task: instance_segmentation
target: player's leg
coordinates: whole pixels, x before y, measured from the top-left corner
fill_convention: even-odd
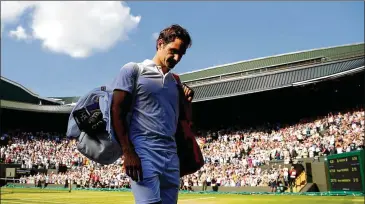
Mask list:
[[[162,204],[176,204],[178,200],[178,194],[180,182],[180,178],[179,161],[178,155],[175,153],[166,153],[166,158],[167,160],[165,164],[165,170],[161,176],[161,188],[160,192],[162,201]]]
[[[141,161],[142,170],[143,174],[143,180],[140,182],[136,182],[130,179],[131,189],[135,199],[135,204],[154,204],[161,203],[160,190],[160,181],[159,177],[161,174],[160,170],[163,164],[163,161],[160,155],[156,152],[152,150],[145,148],[139,148],[135,150]]]
[[[178,187],[174,187],[170,188],[161,188],[161,193],[162,203],[160,204],[177,204],[178,198]]]
[[[136,182],[132,180],[130,181],[131,185],[131,188],[135,201],[136,204],[148,204],[161,203],[160,192],[159,184],[160,186],[160,184],[158,176],[152,176],[154,177],[150,177],[144,178],[142,182]]]

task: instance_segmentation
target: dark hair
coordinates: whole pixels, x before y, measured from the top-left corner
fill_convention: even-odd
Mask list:
[[[177,38],[183,41],[187,48],[191,47],[192,43],[191,37],[190,36],[187,30],[177,24],[174,24],[162,30],[159,34],[159,36],[156,41],[156,51],[158,48],[158,41],[161,40],[166,44],[173,42]]]

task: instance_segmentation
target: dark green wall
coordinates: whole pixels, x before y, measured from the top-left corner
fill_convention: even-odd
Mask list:
[[[312,173],[312,183],[315,183],[320,191],[321,192],[325,191],[329,191],[328,180],[328,173],[327,168],[325,162],[313,162],[311,163]],[[304,165],[305,167],[307,166],[305,165]],[[307,169],[306,172],[308,171]]]

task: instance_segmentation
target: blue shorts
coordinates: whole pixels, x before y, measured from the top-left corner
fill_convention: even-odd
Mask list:
[[[130,179],[131,181],[131,187],[135,200],[135,204],[146,204],[158,202],[162,200],[162,204],[177,204],[178,192],[180,184],[179,159],[177,153],[169,151],[157,150],[153,150],[147,147],[140,147],[135,149],[135,150],[141,161],[143,176],[143,182],[136,182]]]

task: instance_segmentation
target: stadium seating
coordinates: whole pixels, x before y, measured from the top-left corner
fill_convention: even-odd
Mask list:
[[[206,163],[200,171],[182,178],[181,189],[189,189],[193,186],[202,186],[203,182],[202,174],[205,174],[204,178],[209,187],[213,184],[223,187],[238,187],[242,186],[259,187],[267,187],[272,181],[288,188],[289,168],[303,158],[316,160],[323,155],[338,154],[363,148],[365,122],[363,109],[358,109],[353,111],[334,114],[304,122],[299,122],[295,125],[283,127],[277,126],[272,129],[262,128],[240,130],[235,132],[225,130],[219,131],[217,137],[210,133],[203,134],[197,140],[203,151]],[[49,184],[64,185],[69,178],[76,187],[115,188],[129,188],[129,180],[123,172],[123,158],[117,160],[113,165],[103,166],[87,159],[77,152],[74,140],[67,140],[62,134],[49,133],[9,132],[2,135],[1,140],[9,143],[0,147],[0,158],[2,163],[18,163],[23,168],[49,169],[49,174],[39,173],[35,175],[22,176],[19,183],[35,185],[40,182]],[[297,175],[292,191],[299,192],[304,188],[307,183],[306,175],[304,171]],[[276,161],[284,161],[283,165],[269,165]],[[59,172],[63,164],[67,167],[67,172]],[[286,191],[290,191],[289,187]]]

